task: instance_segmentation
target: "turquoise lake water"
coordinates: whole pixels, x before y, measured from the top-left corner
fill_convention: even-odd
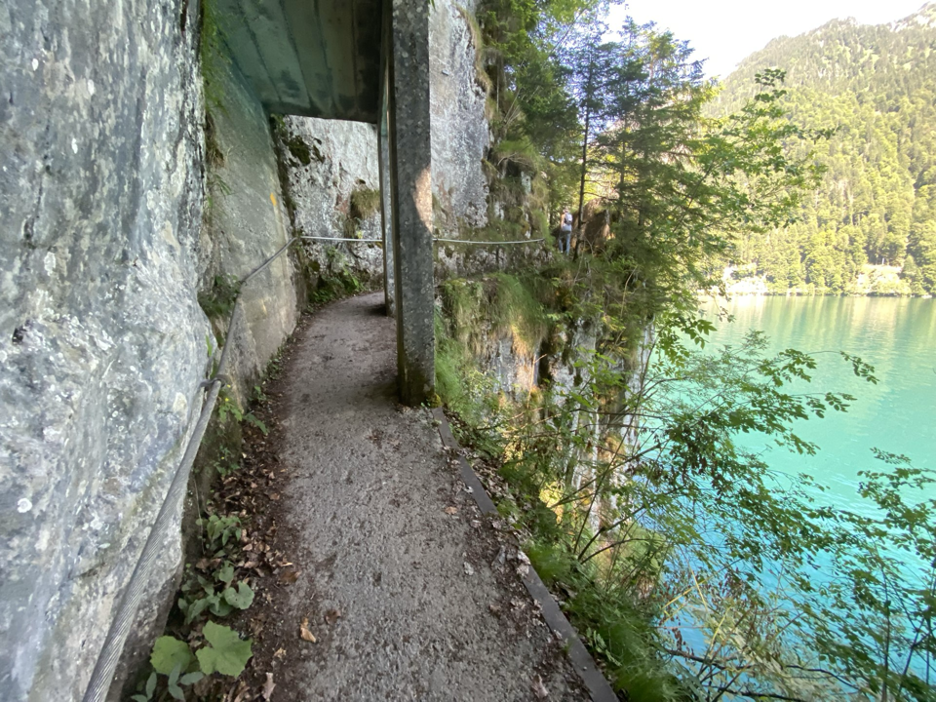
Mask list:
[[[711,344],[737,344],[748,330],[757,329],[769,336],[771,352],[793,347],[801,351],[846,351],[873,365],[879,383],[873,386],[853,376],[850,366],[831,353],[821,356],[810,390],[847,392],[858,398],[846,413],[829,412],[826,417],[796,424],[796,431],[804,438],[820,445],[816,456],[802,456],[774,448],[765,458],[772,468],[789,473],[808,473],[831,488],[823,499],[863,512],[863,506],[856,492],[859,470],[882,470],[885,465],[872,456],[871,447],[909,456],[917,467],[936,468],[936,299],[805,297],[737,297],[725,305],[735,319],[732,323],[716,322],[719,329],[708,338]],[[762,437],[743,437],[749,449],[768,444]]]

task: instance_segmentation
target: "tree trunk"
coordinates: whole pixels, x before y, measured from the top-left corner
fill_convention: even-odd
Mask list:
[[[578,233],[573,254],[573,258],[577,258],[578,251],[582,228],[585,184],[587,169],[587,153],[590,127],[591,107],[591,102],[593,89],[594,67],[594,60],[590,58],[588,69],[588,75],[585,94],[585,120],[582,151],[580,184],[578,208]]]

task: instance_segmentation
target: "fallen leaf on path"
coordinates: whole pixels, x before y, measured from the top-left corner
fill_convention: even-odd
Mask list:
[[[317,639],[309,629],[307,624],[309,623],[307,618],[303,618],[300,629],[300,636],[303,640],[315,643],[317,642]]]
[[[286,650],[284,648],[280,648],[272,655],[276,659],[282,659],[284,658],[286,654]]]
[[[232,688],[225,698],[227,702],[241,702],[247,694],[249,689],[245,681],[240,681],[237,688]]]
[[[263,687],[262,693],[264,700],[270,701],[275,685],[273,681],[273,674],[267,671],[266,676],[266,681]]]
[[[489,607],[490,612],[496,616],[500,617],[502,610],[500,606],[496,604],[490,604]]]
[[[339,611],[335,609],[331,609],[326,611],[324,615],[324,620],[327,625],[332,626],[337,620],[341,616]]]
[[[532,688],[534,693],[538,699],[544,699],[550,694],[544,685],[542,679],[538,675],[533,679]]]
[[[293,569],[284,571],[280,576],[279,579],[282,583],[288,584],[292,584],[296,582],[301,572],[301,571]]]
[[[449,515],[453,515],[457,514],[458,510],[458,508],[454,506],[450,506],[445,508],[445,513]]]
[[[198,681],[192,686],[192,690],[198,698],[206,698],[211,691],[213,683],[212,678],[208,676],[205,676]]]

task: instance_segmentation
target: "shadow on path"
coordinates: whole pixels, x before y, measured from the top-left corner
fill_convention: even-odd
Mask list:
[[[457,462],[446,454],[428,410],[401,408],[396,401],[395,323],[382,315],[380,293],[340,301],[320,311],[297,335],[279,389],[280,458],[290,476],[277,521],[291,548],[287,555],[301,574],[264,616],[269,624],[278,626],[286,658],[278,673],[275,700],[469,700],[483,702],[544,699],[538,681],[549,691],[548,700],[588,700],[509,562],[498,563],[499,542],[459,480]],[[300,640],[299,625],[306,618],[316,643]]]

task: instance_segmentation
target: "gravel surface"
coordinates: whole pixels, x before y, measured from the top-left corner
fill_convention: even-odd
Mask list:
[[[287,358],[276,404],[279,462],[290,476],[277,503],[278,543],[300,575],[294,582],[271,593],[260,616],[266,628],[256,670],[274,670],[276,685],[272,700],[470,700],[474,701],[581,700],[589,699],[517,576],[510,545],[481,516],[458,476],[458,465],[444,449],[428,410],[402,408],[396,401],[395,324],[383,315],[381,294],[352,298],[326,307],[301,328]],[[306,640],[300,636],[302,621],[308,620]]]

